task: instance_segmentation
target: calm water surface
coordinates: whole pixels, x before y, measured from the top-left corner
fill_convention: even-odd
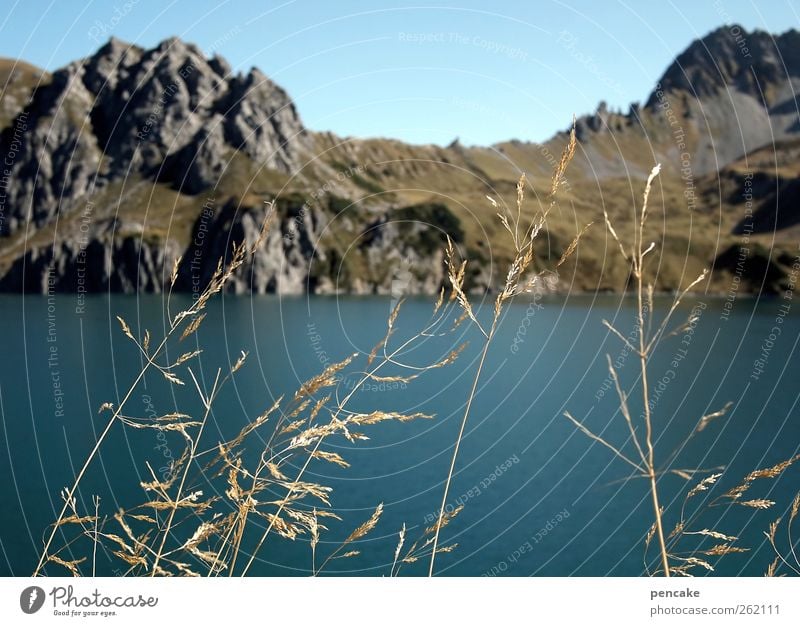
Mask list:
[[[489,357],[461,450],[449,501],[466,507],[442,534],[459,548],[437,560],[439,572],[450,575],[640,575],[643,571],[642,540],[651,522],[645,482],[630,479],[629,466],[580,433],[561,415],[566,409],[608,439],[624,444],[626,431],[607,377],[606,353],[618,364],[624,384],[634,384],[636,363],[600,323],[607,318],[626,334],[633,328],[631,301],[617,296],[584,296],[515,303],[508,309]],[[97,409],[105,401],[117,403],[138,371],[138,355],[120,333],[114,315],[121,314],[135,328],[163,329],[162,297],[87,297],[82,310],[74,295],[53,298],[0,296],[0,323],[5,330],[0,365],[2,506],[0,510],[0,575],[28,575],[34,567],[44,528],[60,505],[58,491],[69,483],[107,419]],[[751,470],[776,463],[799,452],[800,315],[780,308],[782,300],[738,300],[727,317],[719,299],[688,301],[700,315],[693,333],[669,339],[653,362],[651,402],[658,434],[656,453],[662,460],[679,451],[670,468],[730,467],[722,489]],[[387,384],[356,389],[353,408],[435,412],[435,420],[371,427],[368,440],[356,446],[338,440],[331,448],[349,459],[353,467],[312,466],[312,478],[334,487],[333,505],[344,521],[335,523],[320,550],[324,555],[382,501],[386,512],[376,531],[358,546],[361,556],[332,562],[330,573],[386,575],[403,522],[412,540],[430,523],[439,504],[452,447],[480,349],[480,335],[465,328],[446,340],[428,340],[407,357],[410,362],[431,361],[466,339],[471,342],[455,365],[434,371],[409,385]],[[210,437],[227,437],[326,364],[353,352],[368,352],[383,333],[391,302],[382,298],[225,298],[213,302],[198,339],[204,351],[194,370],[206,384],[245,349],[249,361],[220,398],[212,417]],[[97,492],[109,511],[135,504],[140,495],[130,477],[145,477],[144,459],[162,468],[175,450],[150,432],[132,434],[116,429],[80,495],[87,507]],[[800,488],[800,470],[793,468],[780,479],[759,484],[756,495],[777,501],[774,513],[725,508],[710,509],[696,523],[737,535],[754,550],[721,559],[719,573],[761,575],[772,558],[761,533]],[[130,413],[143,415],[198,408],[191,391],[147,379],[130,400]],[[270,542],[256,571],[266,575],[306,574],[311,563],[306,540]],[[398,324],[398,340],[428,320],[432,302],[423,299],[407,301]],[[683,447],[682,442],[701,417],[732,401],[731,412]],[[661,480],[663,504],[679,502],[688,483],[672,473]],[[426,574],[424,564],[405,566],[403,573]],[[353,377],[343,379],[339,390],[352,389]],[[102,554],[98,568],[114,573]],[[662,312],[669,300],[659,300],[656,308]],[[631,402],[637,416],[642,402]]]

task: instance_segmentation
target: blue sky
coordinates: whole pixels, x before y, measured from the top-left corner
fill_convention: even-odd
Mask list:
[[[669,62],[694,39],[727,22],[774,32],[800,27],[800,3],[778,0],[768,3],[745,0],[700,0],[677,2],[555,1],[397,1],[307,0],[260,2],[212,0],[114,0],[85,2],[6,0],[0,23],[0,56],[21,58],[50,70],[91,53],[112,35],[149,48],[173,34],[223,56],[239,71],[255,65],[290,92],[306,125],[315,130],[331,130],[341,135],[394,137],[417,143],[448,143],[458,135],[463,143],[486,144],[511,138],[539,141],[568,126],[572,115],[593,111],[600,99],[626,111],[630,101],[643,101]]]

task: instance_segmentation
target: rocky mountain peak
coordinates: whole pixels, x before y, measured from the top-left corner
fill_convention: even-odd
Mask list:
[[[216,184],[232,152],[242,152],[263,168],[290,174],[302,161],[302,156],[310,147],[310,139],[288,94],[255,68],[245,75],[232,75],[230,65],[218,55],[208,60],[199,47],[172,36],[149,50],[112,38],[91,56],[55,71],[48,86],[38,90],[25,112],[26,140],[12,146],[9,132],[0,139],[0,156],[10,156],[12,178],[21,182],[9,192],[8,213],[4,228],[7,233],[16,229],[30,216],[38,226],[72,209],[71,202],[114,182],[133,177],[170,182],[180,192],[195,194]]]
[[[732,89],[760,99],[765,96],[769,102],[773,88],[792,79],[800,78],[800,32],[793,29],[776,36],[760,30],[748,31],[738,25],[734,24],[720,27],[703,37],[692,42],[670,65],[657,83],[664,92],[682,91],[697,99],[712,96],[726,89]],[[648,106],[654,106],[658,101],[654,90],[647,101]]]
[[[514,190],[520,167],[547,178],[565,142],[562,134],[543,144],[511,140],[486,149],[454,142],[447,148],[408,145],[395,140],[347,138],[306,131],[289,95],[257,68],[235,74],[222,56],[207,57],[198,47],[173,37],[147,49],[112,38],[92,55],[49,74],[0,59],[0,77],[9,76],[0,99],[0,156],[7,169],[0,218],[0,290],[46,290],[53,276],[57,290],[161,290],[177,257],[192,258],[194,265],[183,270],[177,287],[188,290],[211,275],[233,240],[255,240],[270,201],[276,208],[275,224],[261,254],[235,280],[236,291],[377,291],[390,289],[395,253],[419,268],[419,289],[434,291],[442,276],[429,271],[442,266],[438,243],[420,223],[450,234],[463,216],[419,200],[420,186],[448,195],[462,208],[494,189]],[[775,142],[800,142],[800,124],[795,97],[800,85],[800,33],[791,31],[775,36],[727,25],[692,43],[666,70],[658,87],[660,97],[625,114],[601,101],[594,112],[575,121],[581,148],[570,168],[570,186],[578,205],[595,206],[596,183],[608,186],[611,205],[634,177],[645,179],[656,161],[664,165],[659,182],[671,190],[664,215],[679,217],[717,191],[719,169],[761,149],[773,155]],[[720,240],[702,239],[694,260],[706,266]],[[476,286],[494,283],[489,262],[476,273]],[[697,211],[698,232],[719,230]],[[556,247],[567,226],[557,224],[550,236]],[[484,255],[485,239],[463,241]],[[765,227],[795,222],[764,219]],[[736,210],[736,200],[726,198],[724,210]],[[381,236],[364,237],[379,227]],[[90,267],[83,284],[75,282]],[[419,225],[406,230],[404,221]]]

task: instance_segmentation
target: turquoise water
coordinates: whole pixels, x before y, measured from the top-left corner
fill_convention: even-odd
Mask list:
[[[606,352],[619,366],[624,385],[634,384],[637,364],[601,323],[608,318],[626,335],[634,325],[630,300],[616,296],[581,296],[515,303],[507,309],[486,364],[459,457],[449,503],[466,507],[443,532],[443,539],[460,545],[437,559],[437,572],[448,575],[638,575],[643,572],[642,541],[651,523],[649,494],[642,479],[627,480],[631,469],[608,450],[584,437],[561,414],[567,410],[605,437],[624,446],[626,431],[607,377]],[[0,508],[0,575],[28,575],[33,569],[45,527],[60,504],[58,492],[69,483],[107,419],[96,411],[103,402],[118,402],[137,372],[138,358],[113,317],[120,313],[135,328],[163,329],[163,301],[159,296],[78,298],[66,295],[53,298],[5,296],[0,299],[0,325],[6,330],[0,367],[2,414],[0,469],[4,507]],[[724,490],[751,470],[780,462],[800,451],[800,360],[798,356],[800,317],[780,300],[740,300],[727,312],[720,299],[692,300],[683,309],[700,313],[693,332],[667,340],[652,363],[651,375],[657,458],[666,459],[678,448],[672,468],[729,466],[720,488]],[[413,362],[431,361],[467,339],[471,342],[455,365],[430,372],[414,383],[357,388],[352,408],[435,412],[435,420],[370,427],[370,440],[354,445],[339,440],[330,448],[348,458],[350,469],[312,464],[309,478],[335,487],[331,503],[344,520],[332,523],[318,550],[323,557],[382,501],[386,510],[376,530],[357,546],[361,556],[331,562],[328,572],[352,575],[387,575],[401,525],[407,524],[409,541],[417,537],[437,510],[454,440],[480,351],[480,335],[465,326],[449,338],[427,340],[407,356]],[[244,423],[329,363],[353,352],[368,353],[383,333],[391,302],[382,298],[225,297],[213,302],[197,339],[205,351],[193,371],[207,384],[244,349],[249,360],[217,402],[208,433],[214,440],[236,433]],[[130,476],[145,478],[145,459],[159,470],[178,449],[149,432],[129,433],[116,429],[79,495],[88,509],[96,492],[108,512],[132,505],[141,496]],[[773,511],[720,507],[709,509],[695,523],[736,535],[752,551],[721,558],[716,571],[726,575],[761,575],[772,558],[761,531],[786,508],[800,486],[800,468],[791,468],[780,479],[761,481],[753,495],[777,501]],[[254,571],[260,575],[308,574],[310,558],[306,539],[268,542]],[[131,413],[142,415],[198,408],[191,391],[146,380],[130,400]],[[405,304],[398,322],[397,339],[410,334],[430,317],[431,301],[414,298]],[[690,481],[668,473],[660,482],[669,528]],[[733,409],[686,445],[680,444],[702,416],[730,402]],[[402,574],[425,574],[425,563],[403,566]],[[106,574],[115,571],[102,553],[97,568]],[[339,391],[352,390],[353,377],[344,378]],[[670,300],[657,300],[659,315]]]

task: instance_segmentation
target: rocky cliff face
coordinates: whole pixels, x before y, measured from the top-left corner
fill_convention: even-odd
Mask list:
[[[10,166],[8,175],[15,183],[9,186],[5,233],[12,233],[29,221],[38,227],[60,213],[68,213],[76,202],[113,182],[135,175],[171,183],[175,189],[192,194],[215,185],[224,166],[226,152],[238,152],[258,161],[264,167],[287,173],[298,166],[310,140],[287,94],[254,68],[245,76],[232,74],[222,59],[207,60],[197,48],[173,38],[148,51],[113,39],[90,58],[72,64],[54,73],[49,83],[36,88],[27,106],[4,132],[0,144],[0,154]]]
[[[795,95],[800,87],[800,33],[792,30],[778,36],[761,31],[748,32],[736,24],[722,27],[695,41],[670,64],[642,106],[634,105],[626,115],[610,112],[602,102],[594,114],[579,118],[577,125],[579,138],[592,150],[605,144],[604,136],[617,135],[622,153],[615,163],[604,163],[597,159],[602,171],[621,176],[625,165],[633,165],[636,172],[640,156],[649,152],[661,163],[677,162],[680,170],[681,154],[688,155],[693,177],[712,174],[736,159],[773,142],[796,137],[800,131]],[[603,164],[615,169],[602,169]]]
[[[327,229],[329,239],[343,228],[358,238],[358,227],[369,228],[386,207],[379,203],[355,225],[349,216],[344,227],[329,229],[330,203],[354,186],[349,175],[341,176],[341,165],[317,164],[311,174],[323,183],[304,185],[310,199],[295,195],[275,198],[283,181],[307,181],[304,163],[314,157],[314,137],[305,129],[289,96],[257,69],[236,76],[222,57],[207,59],[197,47],[172,38],[148,51],[113,38],[93,55],[46,76],[32,68],[11,68],[25,74],[31,87],[22,99],[18,90],[7,90],[2,99],[5,108],[15,109],[0,137],[0,159],[7,163],[0,229],[0,289],[7,291],[162,291],[177,256],[185,258],[176,288],[187,291],[201,289],[235,240],[254,240],[266,215],[266,203],[275,200],[276,218],[266,244],[228,286],[237,292],[382,291],[391,286],[391,269],[367,278],[354,270],[379,252],[362,247],[338,251],[334,241],[329,251],[319,245],[319,236]]]
[[[184,258],[176,288],[191,292],[201,287],[234,241],[255,239],[270,203],[274,203],[275,219],[266,244],[229,285],[236,292],[402,293],[435,292],[444,280],[440,249],[447,234],[477,261],[468,280],[473,289],[489,289],[498,278],[491,274],[506,253],[484,196],[513,195],[520,169],[545,186],[564,139],[563,134],[542,145],[515,141],[489,147],[413,146],[390,140],[358,140],[307,131],[287,93],[256,69],[235,75],[222,57],[206,58],[198,48],[174,38],[148,50],[112,39],[92,56],[49,74],[18,62],[0,61],[0,77],[5,79],[0,105],[0,158],[5,164],[0,187],[0,291],[162,291],[176,257]],[[713,223],[711,212],[697,212],[695,233],[725,231],[728,239],[692,242],[697,266],[708,266],[741,232],[743,199],[738,191],[716,200],[718,171],[749,154],[762,153],[776,138],[790,143],[800,136],[800,119],[793,95],[800,86],[800,33],[793,31],[777,36],[725,26],[692,44],[668,68],[644,106],[633,105],[627,114],[611,112],[602,102],[595,113],[576,120],[581,149],[569,171],[573,219],[554,214],[546,244],[558,258],[560,242],[572,240],[575,222],[595,221],[598,183],[610,212],[627,197],[631,177],[645,177],[656,160],[665,166],[661,181],[670,198],[667,239],[684,237],[683,220],[689,196],[720,206],[722,218]],[[778,216],[779,199],[795,195],[794,174],[784,172],[759,189],[758,231],[794,228],[798,220]],[[606,263],[588,257],[584,274],[565,278],[566,287],[607,289],[602,277]],[[722,174],[732,180],[744,175],[737,171]]]
[[[142,292],[160,293],[168,283],[170,270],[181,251],[172,241],[147,241],[139,234],[115,235],[113,226],[109,225],[104,236],[96,234],[84,240],[79,236],[72,238],[63,238],[56,245],[31,247],[20,257],[15,260],[0,282],[0,290],[11,292],[57,293],[61,292],[86,293],[109,291],[129,293]]]
[[[660,90],[682,92],[701,98],[714,96],[726,91],[734,91],[759,99],[765,98],[769,107],[785,104],[785,99],[780,97],[781,86],[800,77],[800,33],[794,30],[779,35],[775,35],[762,31],[749,32],[737,25],[722,26],[699,40],[694,41],[666,70],[659,82]],[[647,102],[647,106],[658,106],[658,97],[654,90]]]

